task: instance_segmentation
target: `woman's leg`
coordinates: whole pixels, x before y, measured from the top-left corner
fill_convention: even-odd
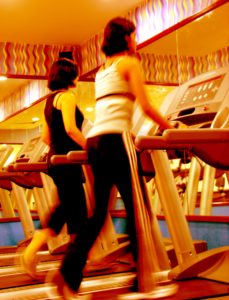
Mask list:
[[[35,278],[39,277],[36,272],[36,253],[46,244],[48,239],[57,235],[55,233],[52,229],[48,228],[44,228],[36,231],[30,243],[26,248],[23,253],[21,257],[21,262],[22,266],[27,273],[33,278]]]
[[[69,286],[72,290],[77,291],[79,287],[83,277],[83,270],[86,263],[89,251],[96,239],[104,224],[106,218],[108,205],[109,195],[110,195],[111,185],[107,185],[104,181],[100,183],[98,180],[95,180],[95,200],[99,197],[99,201],[96,200],[96,208],[92,217],[88,219],[86,223],[78,233],[76,237],[74,242],[70,245],[64,258],[62,264],[61,268],[61,272],[64,278]],[[102,188],[98,188],[99,184]]]
[[[46,244],[49,239],[58,235],[62,228],[67,221],[68,229],[70,234],[75,234],[82,223],[84,223],[87,216],[86,202],[84,190],[82,184],[80,175],[81,170],[79,168],[73,169],[67,169],[63,167],[61,168],[53,168],[51,174],[53,180],[57,187],[59,199],[59,203],[52,212],[47,223],[47,227],[36,231],[32,240],[23,253],[22,262],[24,268],[32,277],[36,277],[36,253]]]
[[[132,188],[132,183],[129,159],[126,152],[125,147],[122,140],[119,143],[118,150],[119,156],[118,161],[119,159],[119,164],[117,163],[113,168],[115,184],[119,190],[120,194],[125,206],[127,217],[127,231],[129,235],[131,244],[131,248],[134,260],[137,262],[137,236],[135,220],[134,208]]]
[[[101,230],[104,224],[106,218],[107,212],[110,193],[113,184],[111,175],[112,171],[104,156],[106,157],[106,149],[99,147],[100,143],[100,139],[90,139],[88,150],[89,160],[93,170],[94,178],[94,187],[95,209],[92,217],[88,219],[88,220],[77,235],[75,241],[69,248],[61,266],[61,273],[69,287],[73,290],[77,291],[81,283],[83,276],[83,270],[86,263],[89,251]]]
[[[53,168],[52,169],[51,175],[57,187],[58,194],[59,198],[59,204],[54,210],[51,215],[48,223],[48,227],[52,228],[57,234],[60,232],[64,224],[67,223],[68,230],[69,234],[73,234],[77,233],[78,228],[84,223],[87,218],[86,198],[83,186],[82,179],[82,170],[80,166],[69,165],[71,166],[61,166]]]

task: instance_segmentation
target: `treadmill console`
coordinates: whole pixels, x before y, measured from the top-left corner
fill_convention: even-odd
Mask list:
[[[34,153],[36,150],[36,149],[41,142],[41,137],[36,137],[31,139],[23,145],[16,158],[16,162],[28,162],[34,154]]]
[[[212,121],[219,109],[223,105],[229,105],[229,67],[227,68],[223,68],[202,74],[190,80],[178,87],[166,97],[165,102],[168,108],[166,114],[169,120],[177,120],[182,122],[187,125],[192,125],[210,121]]]

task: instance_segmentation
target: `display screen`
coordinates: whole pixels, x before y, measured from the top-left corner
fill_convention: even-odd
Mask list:
[[[205,81],[199,82],[189,86],[182,97],[177,106],[177,110],[178,109],[186,107],[200,105],[203,101],[203,103],[208,102],[213,100],[222,82],[225,75],[226,74],[222,74],[222,75],[209,79]]]
[[[34,138],[30,140],[28,145],[27,146],[26,150],[25,151],[25,152],[29,153],[27,152],[32,152],[37,145],[38,141],[39,143],[40,137],[35,137],[37,138]]]

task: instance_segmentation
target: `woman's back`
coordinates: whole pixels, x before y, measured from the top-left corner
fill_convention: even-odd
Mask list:
[[[46,121],[50,129],[50,139],[51,137],[50,146],[50,152],[53,154],[65,154],[70,151],[73,150],[80,150],[83,148],[82,147],[73,141],[66,132],[64,125],[63,118],[61,110],[58,109],[53,106],[54,99],[60,95],[60,93],[58,94],[54,94],[50,96],[47,100],[44,113]],[[75,114],[76,124],[77,128],[81,129],[84,118],[83,114],[81,112],[77,106],[76,105]]]

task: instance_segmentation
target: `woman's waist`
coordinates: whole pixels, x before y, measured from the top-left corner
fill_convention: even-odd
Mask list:
[[[131,131],[132,127],[131,122],[130,122],[126,120],[116,120],[118,121],[113,120],[109,122],[105,122],[99,121],[101,122],[95,122],[93,126],[89,132],[87,136],[87,137],[105,134],[121,134],[125,131]]]
[[[106,94],[102,93],[97,93],[96,97],[96,101],[101,100],[109,99],[122,98],[127,98],[129,100],[134,101],[135,99],[135,97],[131,92],[125,91],[121,92],[116,92],[104,93]]]

